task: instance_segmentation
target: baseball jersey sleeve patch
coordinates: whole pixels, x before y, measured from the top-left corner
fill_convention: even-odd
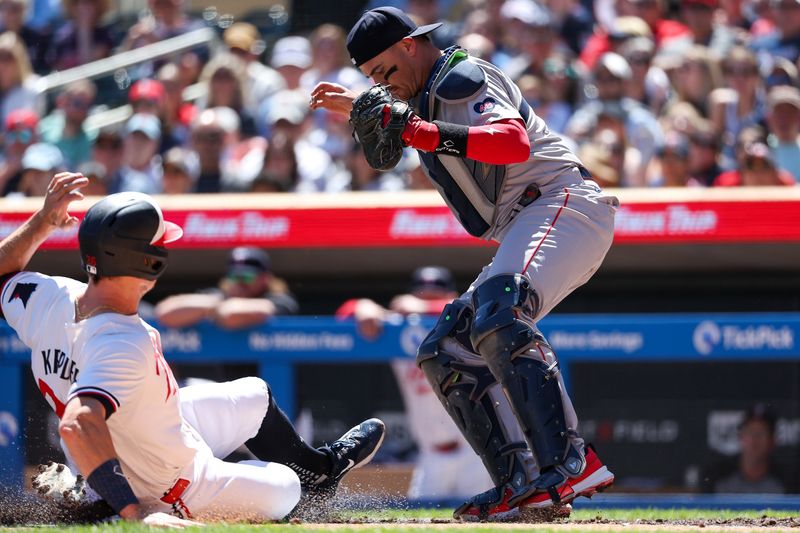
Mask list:
[[[494,109],[497,103],[495,99],[491,97],[488,97],[480,102],[474,104],[473,109],[476,113],[481,114],[485,113],[490,112]]]
[[[106,420],[117,410],[120,405],[120,403],[114,395],[104,389],[97,387],[79,387],[73,391],[68,399],[68,401],[75,397],[82,396],[86,396],[91,397],[101,402],[106,410]]]
[[[21,302],[24,308],[27,308],[28,301],[39,284],[33,283],[27,283],[17,282],[16,284],[10,293],[8,300],[9,303],[18,298]]]

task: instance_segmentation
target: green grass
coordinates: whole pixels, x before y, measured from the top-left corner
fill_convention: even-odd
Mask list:
[[[425,531],[443,531],[466,530],[477,533],[491,533],[500,530],[491,524],[475,524],[467,529],[462,525],[439,524],[432,526],[418,523],[450,519],[452,510],[448,509],[354,511],[341,514],[342,518],[348,518],[356,521],[383,522],[359,525],[289,524],[246,525],[242,524],[210,524],[204,528],[195,530],[204,533],[229,533],[255,531],[262,533],[317,533],[331,531],[346,533],[419,533]],[[661,520],[665,521],[733,519],[738,518],[760,519],[764,514],[776,519],[795,517],[799,514],[786,511],[727,511],[692,509],[676,509],[586,510],[576,509],[569,521],[552,528],[547,525],[509,524],[499,531],[528,531],[540,533],[559,533],[585,531],[587,527],[579,522],[600,518],[610,520],[619,524],[603,530],[603,533],[614,532],[634,533],[643,530],[630,525],[622,525],[621,522],[634,522],[638,520]],[[58,532],[75,533],[150,533],[155,530],[136,524],[117,523],[107,525],[58,528]],[[48,531],[50,527],[44,526],[40,528],[16,528],[17,531]],[[703,531],[719,531],[719,527],[710,523]],[[659,531],[669,532],[672,528],[667,523]],[[398,523],[386,523],[386,521],[398,521]],[[750,528],[755,531],[764,528]]]

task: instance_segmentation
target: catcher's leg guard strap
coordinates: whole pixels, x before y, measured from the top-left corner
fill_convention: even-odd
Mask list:
[[[541,470],[563,463],[569,450],[568,431],[560,389],[557,377],[558,369],[556,363],[547,365],[537,347],[537,343],[545,343],[544,338],[530,325],[517,317],[526,315],[534,316],[537,303],[537,298],[525,276],[516,274],[493,276],[477,287],[472,296],[476,313],[470,337],[473,344],[503,388]]]
[[[528,482],[525,466],[518,456],[518,452],[523,452],[528,448],[524,442],[510,442],[504,431],[493,401],[487,390],[497,382],[487,367],[474,366],[461,363],[444,351],[440,351],[436,357],[423,360],[420,365],[435,393],[472,448],[481,458],[494,483],[498,485],[510,484],[515,487],[524,487]]]
[[[472,348],[469,338],[469,330],[472,320],[473,313],[470,305],[458,299],[445,306],[436,324],[419,346],[417,353],[417,365],[421,366],[422,362],[428,359],[436,357],[439,353],[441,341],[450,336],[472,352]]]

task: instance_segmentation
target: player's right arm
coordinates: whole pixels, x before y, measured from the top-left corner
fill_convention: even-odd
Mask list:
[[[339,84],[327,82],[321,82],[312,90],[310,104],[311,109],[325,109],[331,112],[349,116],[352,109],[352,103],[359,94]]]
[[[83,198],[83,194],[78,190],[88,184],[88,179],[81,174],[65,172],[56,175],[49,184],[42,208],[37,211],[21,226],[0,242],[0,278],[4,278],[9,275],[24,269],[37,249],[50,235],[54,230],[70,227],[78,223],[78,219],[67,212],[71,202]]]
[[[163,513],[155,513],[148,515],[144,513],[128,482],[121,471],[109,429],[106,422],[106,408],[102,402],[91,396],[75,396],[67,403],[64,415],[59,424],[59,434],[68,449],[80,472],[84,473],[90,486],[124,519],[130,521],[141,521],[152,526],[178,528],[202,524]]]

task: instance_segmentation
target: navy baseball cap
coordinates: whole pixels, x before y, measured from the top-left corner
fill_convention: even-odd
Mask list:
[[[438,289],[450,291],[455,290],[455,286],[453,280],[451,272],[446,268],[437,266],[424,266],[415,270],[412,276],[411,287],[411,291],[426,289]]]
[[[353,64],[357,67],[373,58],[404,38],[424,35],[433,31],[442,25],[442,23],[435,23],[418,27],[403,11],[394,7],[383,6],[365,12],[351,29],[347,38],[347,48]]]

